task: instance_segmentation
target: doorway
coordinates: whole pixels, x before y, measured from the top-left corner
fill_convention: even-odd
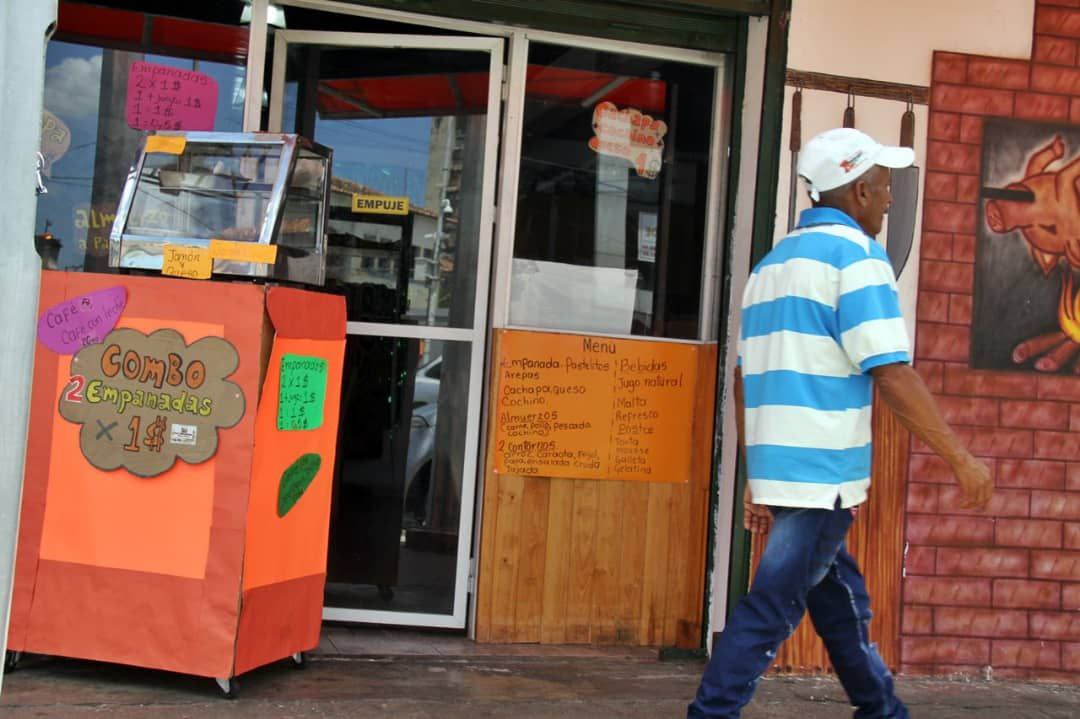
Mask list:
[[[451,628],[465,628],[480,426],[504,41],[490,38],[282,31],[275,33],[269,130],[300,133],[334,149],[328,229],[327,288],[345,295],[348,318],[341,426],[331,522],[324,619]]]

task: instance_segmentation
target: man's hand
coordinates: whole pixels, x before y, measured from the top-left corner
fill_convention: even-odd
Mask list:
[[[888,364],[871,369],[882,399],[904,426],[923,441],[949,464],[959,483],[963,496],[960,506],[965,509],[985,509],[993,493],[993,487],[989,469],[984,463],[972,456],[955,435],[941,414],[934,399],[919,374],[907,364]]]
[[[982,510],[986,508],[992,496],[994,489],[989,469],[985,463],[977,459],[968,452],[964,452],[962,456],[952,467],[963,494],[960,506],[965,509],[973,509]]]
[[[744,494],[743,502],[744,506],[744,528],[749,531],[756,534],[768,532],[771,527],[773,519],[772,515],[767,506],[752,503],[752,496],[749,485],[747,485]]]

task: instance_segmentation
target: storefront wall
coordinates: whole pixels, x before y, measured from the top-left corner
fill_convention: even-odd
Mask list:
[[[372,114],[351,92],[370,92],[381,75],[401,78],[409,61],[387,60],[392,52],[484,54],[486,119],[470,103],[475,89],[464,65],[453,78],[457,112],[436,111],[429,138],[384,137],[384,143],[427,147],[420,173],[444,173],[444,189],[423,180],[417,190],[403,172],[401,195],[417,206],[406,220],[356,222],[342,202],[335,232],[362,236],[354,271],[395,273],[418,312],[397,318],[349,314],[353,362],[386,357],[366,372],[400,371],[407,380],[388,385],[405,411],[387,414],[381,451],[388,468],[404,460],[417,427],[428,427],[436,445],[433,471],[448,474],[449,491],[430,491],[425,501],[390,493],[379,505],[413,522],[397,525],[386,551],[449,554],[450,565],[437,570],[438,603],[410,603],[408,589],[372,579],[349,560],[342,592],[346,612],[327,614],[331,619],[466,628],[480,640],[701,646],[704,605],[711,593],[714,627],[726,588],[730,500],[709,515],[718,435],[714,428],[716,383],[729,289],[724,280],[749,246],[748,210],[731,225],[727,203],[746,208],[746,194],[728,191],[728,147],[731,137],[737,20],[710,15],[717,32],[694,34],[679,11],[665,10],[668,34],[729,51],[653,46],[311,0],[287,0],[280,5],[300,19],[283,32],[261,21],[270,6],[255,0],[249,28],[223,16],[213,26],[119,9],[103,35],[101,23],[86,23],[88,5],[64,3],[45,104],[69,135],[52,159],[59,193],[39,209],[37,233],[56,268],[99,270],[112,210],[106,194],[122,179],[129,130],[123,99],[132,63],[148,61],[213,77],[219,89],[213,130],[284,129],[319,135],[335,117],[346,123]],[[524,341],[542,349],[547,337],[568,333],[604,353],[631,353],[638,371],[656,370],[668,354],[687,371],[653,380],[680,397],[632,416],[634,435],[683,424],[678,464],[663,467],[654,455],[638,462],[622,451],[622,473],[511,467],[497,448],[503,421],[499,409],[506,346]],[[441,281],[368,251],[389,237],[408,238],[417,257],[437,267]],[[600,101],[636,128],[631,147],[622,147],[613,121],[593,112]],[[365,52],[382,52],[380,62],[359,64],[375,74],[345,80],[333,73]],[[281,71],[293,62],[291,50],[319,49],[323,63],[307,64],[308,79]],[[556,303],[572,289],[565,271],[582,271],[585,300],[560,309]],[[367,190],[392,194],[345,172],[331,195]],[[363,161],[348,151],[373,145],[339,141],[334,166]],[[416,413],[418,398],[429,389],[444,419]],[[298,91],[315,80],[320,90],[318,115]],[[304,35],[337,24],[369,34]],[[752,88],[739,120],[757,125]],[[706,554],[714,552],[713,590],[706,587]],[[355,421],[372,424],[372,413],[358,406]],[[344,409],[345,444],[356,450]],[[88,152],[97,159],[73,163],[73,152]],[[547,433],[526,415],[526,432]],[[470,307],[466,315],[454,309],[457,295]],[[747,130],[742,147],[753,149],[755,134]],[[707,547],[711,515],[717,541]],[[411,36],[389,44],[386,33]],[[617,275],[619,287],[598,285]],[[754,175],[751,159],[739,177]],[[537,302],[557,302],[538,314]],[[732,492],[722,477],[721,498]]]
[[[1072,2],[914,3],[796,0],[793,7],[789,69],[922,88],[930,106],[916,106],[915,152],[922,173],[914,248],[898,284],[920,371],[950,421],[973,452],[991,465],[997,489],[991,507],[982,514],[959,511],[956,483],[944,464],[893,424],[887,432],[875,424],[875,489],[853,532],[876,605],[872,633],[891,666],[904,672],[1076,680],[1080,674],[1080,625],[1076,617],[1080,569],[1077,502],[1077,379],[1069,379],[1076,352],[1060,333],[1057,309],[1068,265],[1031,255],[1023,223],[988,220],[988,192],[1029,176],[1025,163],[1059,134],[1065,142],[1047,173],[1067,165],[1076,154],[1070,133],[1077,120],[1076,50],[1080,15]],[[884,142],[896,143],[905,102],[855,96],[856,126]],[[843,91],[802,90],[802,139],[839,124],[848,99]],[[803,626],[777,657],[778,667],[816,671],[828,667],[825,654],[808,626]],[[787,182],[778,187],[777,239],[786,230]],[[1044,347],[1009,356],[1026,341],[1049,335]],[[783,138],[787,146],[793,85],[788,87]],[[891,449],[892,462],[881,462],[882,441]],[[1038,307],[1018,321],[1014,307]],[[790,157],[782,158],[781,178],[789,177]],[[821,43],[821,37],[843,37],[845,41]]]

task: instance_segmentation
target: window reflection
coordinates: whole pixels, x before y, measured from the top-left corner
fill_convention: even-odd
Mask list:
[[[485,154],[488,54],[476,52],[347,48],[289,44],[283,102],[282,129],[303,134],[335,149],[328,233],[328,286],[346,295],[349,320],[471,328],[475,306],[475,269],[482,229],[480,221],[482,172]]]
[[[225,62],[183,58],[53,40],[47,45],[44,96],[43,141],[48,157],[45,181],[50,191],[39,198],[34,238],[45,267],[52,269],[101,271],[107,268],[108,240],[126,174],[137,156],[139,139],[144,131],[128,126],[128,88],[135,63],[149,63],[211,78],[217,84],[216,108],[213,113],[213,130],[236,131],[242,130],[244,66]],[[243,28],[182,21],[196,30],[215,27],[224,31],[211,37],[230,39]],[[170,28],[179,21],[149,16],[158,26]],[[63,29],[66,15],[74,6],[67,2],[61,6],[60,24]],[[93,8],[82,11],[90,23],[97,17]]]
[[[697,338],[698,331],[715,69],[655,59],[596,52],[587,49],[530,43],[511,293],[510,322],[525,326],[662,337]]]
[[[464,416],[468,395],[469,344],[461,342],[352,336],[347,338],[341,426],[331,523],[326,606],[443,614],[452,613],[453,607],[464,451],[465,422],[439,421],[439,417]]]

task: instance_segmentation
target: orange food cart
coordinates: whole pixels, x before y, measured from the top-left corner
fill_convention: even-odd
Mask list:
[[[8,650],[101,660],[216,678],[227,696],[234,695],[236,675],[291,655],[297,662],[319,642],[345,334],[345,306],[342,297],[283,285],[294,253],[280,264],[275,253],[295,168],[282,153],[274,160],[255,135],[231,143],[217,135],[212,153],[237,158],[233,172],[216,162],[211,183],[198,175],[199,161],[187,162],[193,138],[181,135],[178,140],[150,136],[127,188],[113,233],[114,250],[140,232],[139,274],[43,272],[28,447]],[[248,241],[171,234],[155,247],[145,223],[178,223],[140,196],[139,182],[158,177],[154,192],[176,206],[208,196],[225,223],[245,214],[257,229]],[[323,206],[315,195],[304,210],[312,215],[284,217],[293,232],[321,233]],[[160,193],[164,167],[180,173],[176,187]],[[205,191],[224,187],[233,207]],[[306,256],[302,265],[306,273],[319,261]],[[249,188],[270,185],[265,198]],[[206,233],[227,234],[212,222]],[[321,177],[330,176],[328,156]],[[215,279],[183,279],[213,274]]]

